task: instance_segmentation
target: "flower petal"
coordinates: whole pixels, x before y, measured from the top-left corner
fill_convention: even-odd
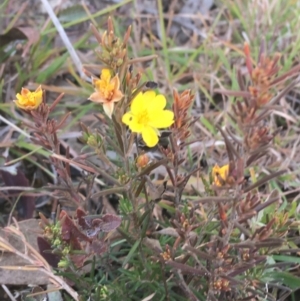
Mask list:
[[[41,85],[39,85],[35,92],[37,93],[38,92],[42,91],[42,89]]]
[[[115,91],[115,92],[111,101],[116,102],[120,101],[123,97],[124,96],[122,92],[119,90]]]
[[[145,143],[148,147],[154,147],[158,142],[159,141],[157,133],[152,127],[148,126],[146,128],[145,126],[142,132],[142,137]]]
[[[115,90],[119,90],[120,85],[120,81],[117,73],[112,79],[111,78],[110,84],[112,84]]]
[[[22,87],[21,91],[21,95],[24,96],[25,96],[31,93],[31,91],[29,89],[25,88]]]
[[[144,128],[144,124],[138,123],[138,121],[136,117],[130,112],[126,113],[125,113],[122,118],[122,122],[128,126],[132,132],[139,133],[141,133]]]
[[[40,107],[38,106],[42,103],[43,99],[43,92],[40,86],[36,91],[35,94],[35,108]]]
[[[109,69],[105,68],[103,70],[102,68],[101,75],[101,80],[103,80],[107,82],[109,82],[111,78],[111,71]]]
[[[22,104],[26,103],[25,102],[25,97],[24,97],[19,93],[16,94],[17,102],[17,103]]]
[[[226,183],[227,177],[228,179],[229,169],[230,169],[229,164],[223,165],[225,166],[219,167],[217,164],[213,167],[212,172],[212,176],[214,180],[214,182],[213,182],[215,185],[220,187],[225,185]]]
[[[41,86],[39,86],[36,90],[35,92],[31,92],[31,91],[25,88],[22,88],[21,93],[22,94],[19,93],[18,92],[16,96],[17,100],[14,100],[15,103],[17,107],[18,107],[25,110],[33,110],[38,108],[42,102],[43,100],[43,92]]]
[[[114,102],[107,102],[103,104],[103,107],[104,111],[109,118],[113,117],[112,116],[112,115],[114,108]]]
[[[136,116],[135,118],[131,113],[132,112],[127,112],[129,113],[124,114],[122,118],[122,122],[127,125],[128,125],[131,131],[135,133],[141,133],[144,128],[144,125],[137,122]]]
[[[93,92],[95,93],[92,93],[88,99],[94,102],[99,103],[106,103],[106,99],[104,98],[102,93],[98,92]]]
[[[146,109],[146,102],[144,100],[143,93],[141,92],[139,93],[138,93],[132,101],[131,104],[131,111],[133,115],[138,115]]]
[[[149,104],[149,103],[153,101],[153,100],[156,96],[156,92],[152,90],[149,90],[143,93],[143,98],[144,98],[146,103],[147,103],[148,106]]]
[[[96,90],[99,88],[101,81],[102,80],[94,77],[91,77],[92,81],[92,84]]]
[[[130,124],[129,123],[129,127],[131,131],[136,133],[140,133],[144,130],[145,126],[144,124],[138,123],[136,118],[132,118],[132,120]]]
[[[166,128],[170,126],[174,123],[174,114],[172,111],[166,110],[162,110],[164,111],[156,111],[149,113],[149,116],[150,118],[148,122],[149,125],[155,128]]]
[[[158,95],[157,95],[153,98],[147,102],[147,108],[149,112],[158,111],[160,111],[164,109],[166,105],[166,99],[164,95],[160,94]]]
[[[132,112],[128,112],[124,114],[122,118],[122,121],[125,125],[130,126],[128,125],[132,122],[133,116],[131,113]]]

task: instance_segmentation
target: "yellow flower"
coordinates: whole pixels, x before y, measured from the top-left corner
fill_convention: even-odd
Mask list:
[[[92,81],[95,91],[88,99],[94,102],[103,104],[103,108],[106,114],[111,118],[113,111],[114,107],[114,103],[122,99],[123,93],[119,90],[120,86],[120,81],[118,75],[116,75],[111,79],[111,73],[109,69],[102,69],[100,79],[92,78]]]
[[[170,126],[174,123],[174,113],[168,110],[164,110],[166,103],[166,99],[162,94],[156,95],[155,91],[147,91],[144,93],[140,92],[133,100],[131,104],[131,111],[124,114],[122,120],[123,123],[129,126],[130,130],[133,132],[142,134],[142,138],[148,147],[154,147],[158,142],[158,137],[160,134],[158,130],[162,128],[166,128]]]
[[[37,109],[42,102],[43,100],[43,92],[41,86],[40,86],[35,90],[37,91],[32,92],[26,88],[22,88],[21,93],[22,94],[18,93],[16,96],[17,99],[15,100],[14,101],[17,107],[26,110],[33,110]]]
[[[224,186],[228,177],[229,171],[229,164],[223,165],[225,166],[219,167],[217,164],[213,167],[212,172],[213,180],[215,185],[220,187]]]

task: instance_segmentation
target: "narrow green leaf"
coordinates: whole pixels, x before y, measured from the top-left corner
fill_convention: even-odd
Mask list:
[[[132,247],[130,251],[124,261],[122,266],[124,267],[130,260],[134,254],[139,245],[141,241],[140,239],[136,241]]]
[[[40,73],[36,79],[36,82],[41,83],[43,83],[52,76],[53,76],[55,72],[62,68],[62,65],[65,63],[68,56],[68,53],[65,53],[65,54],[55,60],[53,60],[49,67],[48,67]]]
[[[283,284],[290,288],[291,289],[299,289],[300,285],[300,278],[293,275],[289,273],[285,272],[280,272],[272,271],[272,273],[270,273],[266,276],[268,277],[274,281],[278,281],[281,285]]]
[[[300,264],[300,259],[299,257],[283,255],[274,255],[272,256],[274,260],[279,261],[291,263],[295,263],[296,265],[296,263]]]
[[[209,120],[202,116],[200,119],[201,122],[210,132],[211,133],[214,135],[216,134],[216,130],[212,123]]]

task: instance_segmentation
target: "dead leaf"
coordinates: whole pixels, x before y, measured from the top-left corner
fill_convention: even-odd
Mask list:
[[[145,245],[150,249],[157,252],[163,252],[162,248],[159,241],[156,239],[150,239],[152,238],[145,237],[143,240],[144,245]]]
[[[26,285],[30,284],[37,285],[44,285],[49,283],[49,277],[44,274],[43,272],[31,270],[23,270],[19,269],[15,270],[11,270],[1,269],[1,267],[9,266],[22,267],[28,265],[28,262],[13,253],[3,252],[0,258],[0,282],[9,285]],[[20,229],[25,236],[29,244],[38,251],[37,240],[38,233],[39,227],[39,221],[35,219],[30,219],[18,223]],[[23,242],[17,237],[7,233],[2,229],[0,229],[0,236],[8,240],[11,245],[18,250],[24,252],[25,250]]]
[[[164,181],[161,186],[155,186],[149,176],[146,175],[145,178],[147,183],[148,189],[148,196],[150,200],[155,201],[159,201],[161,198],[166,189],[166,185],[167,183],[168,182]]]
[[[172,227],[169,227],[165,228],[161,230],[153,232],[155,234],[169,235],[170,236],[179,237],[179,235],[177,231],[173,228]]]
[[[28,51],[31,45],[37,43],[40,37],[40,36],[39,32],[35,29],[31,27],[23,27],[19,26],[21,27],[14,27],[12,28],[7,32],[3,34],[0,34],[0,45],[3,46],[13,41],[19,40],[23,40],[27,39],[28,41],[27,45],[24,48],[23,52],[22,57],[24,57]]]

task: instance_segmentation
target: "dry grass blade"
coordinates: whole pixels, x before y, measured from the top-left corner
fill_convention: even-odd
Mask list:
[[[11,266],[1,266],[0,268],[4,269],[19,270],[21,269],[27,271],[38,270],[44,273],[55,283],[59,285],[61,289],[66,290],[74,300],[79,301],[79,297],[77,293],[60,277],[54,274],[52,269],[44,258],[40,254],[40,253],[31,246],[26,240],[23,233],[17,228],[13,226],[10,226],[5,228],[6,233],[11,233],[15,235],[21,239],[28,252],[24,253],[21,252],[8,243],[8,241],[2,237],[0,237],[0,243],[2,248],[6,251],[13,253],[27,261],[31,265],[21,267]],[[15,220],[15,224],[18,225],[16,221]]]
[[[82,79],[85,79],[86,81],[90,81],[90,78],[87,77],[83,71],[83,66],[81,61],[74,48],[67,35],[65,31],[54,12],[48,1],[49,0],[41,0],[41,2],[44,6],[51,19],[57,30],[67,49],[73,61],[76,68]]]

